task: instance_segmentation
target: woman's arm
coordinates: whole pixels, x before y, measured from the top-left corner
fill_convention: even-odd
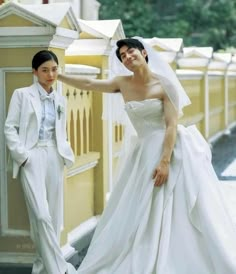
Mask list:
[[[120,84],[121,77],[117,77],[112,79],[92,79],[88,77],[78,76],[70,76],[59,74],[58,75],[58,80],[59,80],[63,82],[76,88],[93,91],[97,91],[101,92],[112,93],[119,92],[120,90]]]
[[[19,166],[23,164],[27,161],[28,157],[28,152],[25,147],[24,142],[21,141],[19,136],[20,124],[20,120],[22,108],[22,97],[23,93],[16,89],[12,96],[10,103],[7,117],[5,122],[4,131],[8,148],[10,151],[13,160],[15,160],[19,165]],[[26,92],[28,91],[23,91]]]
[[[163,103],[164,105],[164,112],[166,127],[165,137],[164,140],[163,149],[159,164],[155,170],[154,172],[153,179],[155,179],[155,186],[159,186],[166,182],[166,181],[168,177],[170,160],[171,160],[171,156],[173,151],[176,140],[176,136],[178,119],[178,115],[177,111],[169,99],[167,95],[166,96],[165,94]]]

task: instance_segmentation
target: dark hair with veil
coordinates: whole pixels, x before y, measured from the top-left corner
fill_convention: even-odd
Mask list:
[[[134,38],[129,38],[118,40],[116,44],[111,51],[109,58],[109,78],[112,78],[118,76],[132,75],[133,73],[130,71],[122,64],[120,56],[119,51],[122,46],[126,46],[129,48],[133,47],[139,49],[141,52],[144,48],[146,50],[148,58],[148,65],[150,69],[158,78],[164,90],[177,111],[180,118],[183,114],[182,109],[191,103],[189,98],[181,84],[176,74],[168,63],[163,59],[159,53],[146,43],[144,38],[138,37],[132,37]],[[117,94],[107,95],[109,97],[109,106],[112,110],[112,113],[104,108],[103,117],[106,121],[110,119],[117,122],[121,123],[125,123],[125,112],[121,110],[123,110],[124,101],[120,93],[115,93]]]
[[[116,46],[117,44],[116,54],[117,58],[122,62],[120,54],[120,51],[121,47],[126,46],[128,47],[128,49],[132,48],[136,48],[140,50],[141,51],[145,49],[143,45],[138,39],[131,38],[128,38],[124,39],[118,40]],[[148,56],[146,56],[145,59],[148,64]]]

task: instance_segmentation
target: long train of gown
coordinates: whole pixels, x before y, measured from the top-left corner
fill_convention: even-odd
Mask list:
[[[224,198],[221,193],[218,180],[211,164],[211,153],[208,145],[195,126],[188,127],[178,126],[176,143],[171,160],[169,175],[167,183],[160,187],[154,187],[152,176],[154,169],[157,165],[161,155],[165,131],[165,124],[163,116],[163,106],[161,101],[157,99],[149,99],[141,101],[133,101],[126,103],[125,108],[138,135],[136,143],[132,145],[125,162],[118,173],[115,186],[105,210],[101,217],[87,254],[78,270],[78,274],[236,274],[236,232],[225,206]]]

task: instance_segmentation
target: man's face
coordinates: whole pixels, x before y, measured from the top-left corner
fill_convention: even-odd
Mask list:
[[[147,56],[146,51],[144,50],[140,51],[139,49],[131,47],[130,49],[128,46],[124,46],[120,48],[120,51],[119,51],[122,63],[124,64],[126,68],[132,71],[135,67],[138,67],[144,63],[146,63],[145,57]]]

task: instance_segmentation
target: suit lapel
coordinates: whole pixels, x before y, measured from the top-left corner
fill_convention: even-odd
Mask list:
[[[41,121],[41,117],[42,109],[41,102],[38,89],[37,86],[37,84],[33,84],[30,88],[30,99],[32,104],[35,111],[36,117],[37,115],[38,126],[40,125]]]
[[[61,98],[57,93],[56,91],[55,93],[55,98],[54,100],[55,106],[56,122],[55,124],[57,128],[58,124],[58,123],[61,118],[59,120],[59,115],[62,115],[58,113],[58,109],[60,105],[60,107],[64,106],[62,104]]]
[[[57,92],[55,92],[55,97],[54,101],[55,105],[55,115],[56,119],[55,124],[55,129],[56,139],[59,140],[61,135],[59,132],[61,131],[60,129],[60,125],[61,123],[59,117],[60,114],[58,112],[58,107],[61,106],[61,99],[59,95],[58,96]]]

